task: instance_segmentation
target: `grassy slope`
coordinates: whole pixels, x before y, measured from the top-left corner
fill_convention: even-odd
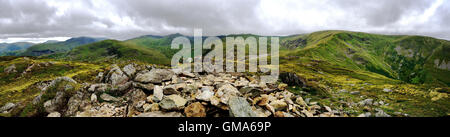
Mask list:
[[[87,44],[95,42],[100,40],[104,40],[101,38],[95,38],[83,37],[79,37],[77,38],[73,38],[66,41],[60,42],[55,42],[45,43],[34,45],[28,48],[28,49],[19,55],[24,56],[38,56],[43,55],[35,52],[39,51],[43,51],[48,50],[55,52],[53,53],[58,53],[67,52],[76,47]]]
[[[128,60],[139,61],[147,63],[156,64],[162,64],[166,65],[170,64],[170,60],[158,51],[135,45],[130,43],[122,42],[114,40],[106,40],[104,41],[98,42],[86,45],[81,46],[74,49],[67,54],[67,58],[71,60],[93,62],[98,62],[107,61],[111,59]]]
[[[435,91],[437,87],[448,87],[448,80],[449,72],[446,70],[436,69],[432,61],[437,58],[444,60],[448,60],[448,41],[439,40],[427,37],[411,36],[391,36],[341,31],[323,31],[310,34],[308,36],[298,37],[307,40],[306,46],[300,46],[294,50],[287,48],[281,48],[280,54],[282,71],[294,72],[310,81],[314,81],[331,89],[333,95],[325,98],[312,95],[305,95],[321,103],[337,107],[341,105],[338,101],[357,102],[367,98],[371,98],[391,103],[391,106],[383,106],[382,109],[391,114],[394,112],[401,112],[417,116],[439,116],[448,115],[450,102],[447,98],[435,101],[430,101],[430,98],[435,97],[430,93]],[[423,53],[423,56],[417,55],[410,57],[402,55],[398,55],[395,49],[398,45],[407,50],[411,48],[414,52]],[[410,79],[420,75],[419,74],[425,75],[425,77],[420,77],[421,82],[426,84],[420,85],[413,85]],[[361,91],[361,95],[351,95],[347,93],[337,93],[340,89],[345,89],[349,91]],[[349,110],[354,112],[349,114],[357,115],[363,112],[363,108],[356,108]],[[393,89],[394,92],[388,93],[381,91],[385,88]],[[297,39],[292,37],[283,39],[289,41],[293,41]],[[304,89],[292,89],[297,92]],[[404,62],[400,68],[400,62]]]
[[[28,48],[34,45],[33,43],[23,42],[18,42],[16,43],[9,43],[11,44],[5,43],[0,43],[0,56],[15,55],[17,55],[24,51]]]
[[[93,71],[97,71],[101,67],[93,64],[88,64],[84,63],[59,61],[44,59],[28,59],[21,57],[1,57],[0,64],[0,106],[8,102],[17,102],[31,99],[41,91],[36,88],[29,88],[37,85],[36,84],[40,82],[49,81],[62,76],[73,77]],[[45,62],[52,62],[53,64],[46,66],[35,67],[29,72],[22,74],[26,69],[29,65],[43,63]],[[17,72],[8,74],[4,73],[4,69],[9,66],[15,64]]]

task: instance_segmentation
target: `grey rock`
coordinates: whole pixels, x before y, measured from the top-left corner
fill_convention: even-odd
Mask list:
[[[0,113],[6,111],[8,111],[12,109],[17,105],[13,103],[8,103],[6,104],[2,107],[0,109]]]
[[[162,109],[167,110],[178,110],[183,109],[185,105],[187,102],[187,100],[178,95],[171,95],[169,96],[165,96],[162,101],[159,102],[159,105]]]
[[[97,82],[102,82],[104,78],[104,73],[103,72],[99,72],[95,79]]]
[[[136,67],[135,69],[134,64],[128,64],[130,65],[125,65],[127,66],[123,67],[123,73],[124,71],[126,75],[130,77],[133,77],[136,72]]]
[[[93,102],[97,102],[97,95],[96,94],[92,94],[90,98],[90,101]]]
[[[77,83],[77,82],[71,78],[67,77],[59,77],[51,81],[49,85],[48,86],[43,88],[43,91],[47,91],[46,90],[55,86],[59,83],[65,81],[72,83],[78,84]]]
[[[161,83],[161,82],[170,80],[174,74],[172,71],[164,69],[152,69],[151,71],[144,73],[138,73],[134,80],[138,82],[145,83],[157,83],[155,84]]]
[[[306,97],[305,102],[309,104],[311,99],[312,98],[307,98]]]
[[[15,64],[13,64],[9,66],[4,69],[4,71],[6,74],[15,73],[17,72]]]
[[[214,93],[211,88],[213,87],[205,86],[203,88],[202,86],[201,92],[200,94],[196,96],[196,98],[197,100],[210,101],[210,98],[214,96]]]
[[[155,86],[154,88],[154,92],[152,100],[155,102],[158,102],[162,100],[164,95],[163,92],[163,88],[160,86]]]
[[[362,106],[366,106],[373,105],[373,99],[366,99],[364,100],[359,102],[359,105]]]
[[[143,101],[145,102],[147,97],[147,95],[140,89],[136,89],[132,91],[126,94],[128,95],[126,95],[129,99],[129,101],[131,101],[134,107],[135,106],[136,106],[138,102]]]
[[[46,117],[61,117],[61,114],[58,112],[53,112],[47,115],[49,116]]]
[[[119,99],[108,94],[104,93],[100,95],[100,98],[105,101],[112,102],[116,102],[121,101]]]
[[[163,91],[164,95],[166,95],[179,94],[179,93],[176,89],[175,85],[170,85],[165,87],[164,86]]]
[[[88,89],[88,91],[92,93],[95,92],[105,92],[107,90],[111,88],[108,84],[102,83],[98,84],[92,84]]]
[[[61,91],[57,92],[54,98],[45,102],[44,105],[44,109],[45,107],[46,112],[50,113],[55,112],[61,112],[65,105],[66,105],[67,101],[67,99],[65,97],[65,93]]]
[[[244,87],[242,88],[238,91],[242,94],[247,95],[253,98],[259,96],[261,96],[259,95],[263,93],[263,91],[261,89],[249,87]]]
[[[154,89],[155,85],[150,83],[145,84],[134,82],[133,85],[134,87],[142,89],[148,91],[152,91]]]
[[[136,109],[143,112],[144,110],[144,108],[143,107],[146,102],[144,101],[141,101],[137,102],[137,103],[135,107]]]
[[[150,112],[142,113],[136,116],[139,117],[183,117],[183,115],[181,113],[177,112],[169,112],[153,111],[155,112]]]
[[[229,84],[225,84],[223,85],[219,88],[215,94],[219,99],[220,97],[220,102],[224,104],[228,104],[229,100],[228,102],[229,98],[230,98],[234,96],[238,96],[241,95],[239,91],[236,88]]]
[[[392,117],[390,115],[386,113],[381,109],[377,108],[378,109],[374,109],[378,112],[376,114],[375,112],[375,117]]]
[[[67,109],[64,115],[67,116],[71,116],[75,115],[79,108],[81,104],[82,100],[84,94],[83,93],[78,91],[75,95],[70,98],[67,104]]]
[[[257,113],[256,112],[252,110],[252,108],[248,102],[247,102],[245,98],[241,97],[236,97],[234,96],[230,98],[228,104],[229,104],[229,108],[230,116],[235,117],[258,117]]]
[[[107,75],[107,82],[113,86],[114,87],[116,87],[127,82],[129,79],[120,69],[117,65],[112,65],[112,68]]]

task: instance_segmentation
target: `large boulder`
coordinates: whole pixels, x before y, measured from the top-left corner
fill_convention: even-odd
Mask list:
[[[170,80],[174,74],[172,71],[165,69],[152,69],[151,71],[144,73],[138,73],[135,78],[134,80],[138,82],[145,83],[161,83],[161,82]]]
[[[134,64],[128,64],[130,65],[125,65],[127,66],[123,67],[123,72],[128,76],[131,78],[133,77],[136,72],[136,67],[135,69]]]
[[[250,105],[246,100],[245,98],[241,97],[236,97],[234,96],[230,98],[228,103],[229,105],[230,111],[229,109],[230,115],[230,116],[235,117],[258,117],[257,113],[253,111],[251,106]]]
[[[58,83],[65,81],[71,83],[77,84],[77,82],[71,78],[69,77],[59,77],[51,81],[48,85],[49,86],[44,87],[43,90],[44,91],[56,86]]]
[[[113,86],[113,87],[117,87],[118,86],[126,83],[129,79],[123,71],[121,71],[121,69],[116,65],[112,65],[112,67],[111,69],[107,75],[107,82]]]
[[[45,102],[44,105],[44,107],[47,113],[58,112],[62,112],[62,110],[66,104],[67,102],[67,100],[65,96],[66,93],[62,91],[58,91],[60,92],[57,92],[54,98]]]
[[[84,93],[78,91],[75,95],[70,98],[67,104],[67,109],[64,115],[67,116],[71,116],[75,115],[79,108],[81,104],[84,94]]]

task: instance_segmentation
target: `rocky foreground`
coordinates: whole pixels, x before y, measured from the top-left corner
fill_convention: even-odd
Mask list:
[[[295,95],[287,90],[287,84],[269,84],[260,82],[257,76],[249,76],[243,73],[194,73],[155,68],[148,66],[129,64],[122,68],[114,64],[104,72],[100,72],[93,83],[84,83],[78,82],[68,77],[61,77],[51,81],[41,83],[41,93],[22,108],[22,116],[74,117],[331,117],[348,116],[339,110],[334,110],[327,106],[321,106],[316,102],[305,101],[301,96]],[[1,113],[9,113],[15,110],[19,104],[9,103],[0,109]],[[299,81],[294,79],[294,83]]]

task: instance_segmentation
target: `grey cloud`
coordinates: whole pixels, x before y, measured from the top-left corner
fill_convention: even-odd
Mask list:
[[[49,1],[41,0],[0,0],[0,39],[11,37],[67,37],[88,36],[113,38],[122,40],[148,34],[159,35],[165,35],[173,33],[180,33],[191,35],[194,28],[202,28],[204,35],[214,35],[244,33],[252,33],[266,35],[283,35],[304,33],[318,30],[322,28],[310,28],[292,23],[283,23],[298,20],[294,15],[286,20],[276,20],[274,24],[268,24],[260,18],[258,12],[261,1],[257,0],[182,0],[108,0],[104,3],[94,0],[62,1],[66,2],[78,2],[81,8],[70,5],[63,15],[57,16],[58,7],[49,6]],[[338,26],[334,29],[342,29],[394,34],[415,34],[426,35],[449,39],[450,17],[450,2],[446,1],[426,23],[407,26],[400,26],[396,23],[403,18],[409,16],[413,13],[421,13],[430,7],[433,1],[428,0],[331,0],[324,3],[331,4],[333,9],[322,9],[322,6],[312,7],[318,10],[327,12],[327,14],[334,15],[333,11],[339,10],[345,12],[344,17],[340,16],[330,21]],[[402,30],[408,27],[414,28],[409,30]],[[349,18],[353,19],[357,22],[348,21]],[[307,17],[301,21],[308,21]],[[359,26],[354,28],[348,26]]]
[[[333,4],[339,5],[338,6],[343,9],[346,9],[354,15],[360,18],[365,19],[368,25],[377,26],[381,26],[388,25],[397,21],[406,14],[414,12],[420,12],[426,9],[432,4],[430,0],[351,0],[339,1],[333,0]]]

